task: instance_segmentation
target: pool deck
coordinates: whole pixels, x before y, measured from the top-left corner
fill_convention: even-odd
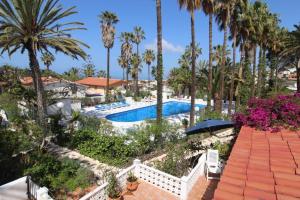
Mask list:
[[[104,118],[108,115],[127,111],[131,110],[145,107],[149,106],[156,105],[156,100],[152,100],[151,102],[147,102],[143,101],[139,102],[132,101],[134,102],[128,102],[129,106],[102,111],[98,111],[94,106],[92,107],[85,107],[82,111],[83,114],[89,116],[94,116],[98,118]],[[126,133],[126,130],[134,127],[134,126],[142,124],[145,120],[133,122],[118,122],[109,120],[112,124],[118,131],[122,133]],[[189,113],[180,113],[182,114],[172,115],[164,118],[170,122],[173,123],[181,123],[184,118],[188,119],[189,117]],[[164,103],[172,101],[182,102],[186,103],[190,103],[190,99],[178,99],[173,98],[169,99],[164,99],[163,102]],[[195,99],[195,104],[207,105],[207,102],[201,99]],[[227,104],[223,104],[223,113],[227,113]]]
[[[108,115],[127,111],[131,110],[145,107],[149,106],[156,105],[156,99],[155,101],[149,102],[142,102],[144,101],[139,102],[135,102],[129,103],[130,105],[125,107],[112,109],[104,111],[97,111],[95,107],[85,107],[83,113],[88,116],[94,116],[98,118],[104,118]],[[143,123],[144,121],[145,120],[133,122],[117,122],[108,120],[114,125],[113,126],[120,130],[119,131],[123,132],[130,128],[134,127],[135,125],[139,125]],[[189,118],[189,113],[180,113],[182,114],[172,115],[166,118],[167,120],[172,123],[181,123],[182,118]],[[164,103],[172,101],[190,103],[190,100],[186,99],[167,99],[163,101],[165,102]],[[201,99],[197,99],[195,103],[198,104],[206,105],[206,101],[204,101]]]

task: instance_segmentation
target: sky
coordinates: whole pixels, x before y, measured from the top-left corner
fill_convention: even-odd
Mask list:
[[[149,48],[155,48],[156,44],[156,13],[155,0],[62,0],[60,1],[64,8],[68,8],[72,6],[76,6],[77,14],[68,17],[66,21],[75,21],[84,22],[84,27],[88,30],[71,32],[73,37],[82,41],[91,47],[84,49],[91,58],[97,70],[106,70],[106,50],[103,45],[101,38],[101,33],[98,15],[102,12],[107,10],[115,13],[120,20],[116,26],[116,38],[114,46],[111,50],[111,78],[122,78],[122,70],[118,64],[117,59],[120,54],[120,46],[119,37],[121,32],[131,32],[135,26],[141,26],[145,32],[146,39],[140,45],[140,53]],[[177,66],[178,59],[183,52],[185,48],[190,42],[191,35],[190,30],[190,18],[187,10],[180,10],[178,5],[177,0],[162,0],[162,16],[163,38],[163,55],[164,77],[167,77],[170,69]],[[281,25],[292,31],[293,25],[300,23],[300,15],[299,11],[300,5],[300,0],[264,0],[268,5],[270,10],[278,14],[281,20]],[[195,19],[196,40],[202,49],[202,54],[199,59],[204,60],[208,60],[208,17],[204,15],[202,11],[197,11]],[[50,68],[55,71],[61,73],[68,70],[72,67],[82,67],[85,62],[81,59],[75,60],[61,53],[54,53],[56,59]],[[0,64],[9,64],[23,68],[28,66],[28,57],[26,53],[22,54],[19,52],[10,57],[3,55],[0,59]],[[213,27],[213,45],[222,44],[223,38],[223,33],[219,31],[217,26],[214,22]],[[143,69],[140,78],[147,79],[147,66],[143,63]],[[40,61],[41,68],[44,68],[44,64]]]

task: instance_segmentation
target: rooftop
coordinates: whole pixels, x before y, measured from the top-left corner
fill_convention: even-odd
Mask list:
[[[247,127],[243,127],[241,130],[233,148],[224,170],[220,181],[214,195],[214,200],[251,199],[282,200],[292,200],[300,197],[300,132],[295,131],[283,130],[277,133],[273,133],[265,131],[260,131]]]
[[[50,76],[48,77],[41,77],[43,83],[47,85],[47,84],[55,82],[58,82],[60,79]],[[26,85],[28,86],[33,84],[33,80],[32,77],[28,76],[29,77],[24,77],[20,78],[21,84]]]
[[[106,83],[107,79],[105,78],[92,77],[89,77],[82,79],[78,81],[75,82],[77,83],[89,86],[105,87],[107,86]],[[124,82],[123,80],[115,79],[109,79],[109,82],[110,86],[119,86],[123,84]]]

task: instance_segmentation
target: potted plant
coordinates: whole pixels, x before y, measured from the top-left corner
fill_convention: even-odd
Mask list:
[[[123,198],[121,194],[122,190],[119,184],[115,174],[114,173],[110,173],[108,177],[108,184],[107,188],[108,198],[110,200],[122,200]]]
[[[130,191],[135,191],[137,189],[138,185],[137,177],[131,172],[129,172],[127,179],[127,190]]]

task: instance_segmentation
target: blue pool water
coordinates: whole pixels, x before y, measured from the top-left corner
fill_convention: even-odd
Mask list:
[[[156,105],[152,105],[154,106],[149,106],[132,110],[127,111],[113,114],[106,116],[107,119],[112,121],[121,122],[134,122],[143,120],[156,118]],[[182,113],[186,113],[189,112],[191,108],[190,103],[180,102],[175,101],[171,101],[169,102],[163,103],[163,116],[165,117]],[[202,108],[206,106],[200,104],[196,104],[197,107]]]

